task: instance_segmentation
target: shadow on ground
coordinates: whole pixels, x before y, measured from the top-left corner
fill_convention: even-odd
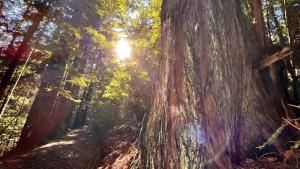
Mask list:
[[[0,162],[0,169],[90,169],[97,168],[98,161],[100,160],[100,155],[102,150],[101,145],[100,139],[96,132],[89,127],[85,126],[83,128],[69,132],[64,138],[57,140],[53,141],[34,150],[30,153],[23,156],[17,159]]]

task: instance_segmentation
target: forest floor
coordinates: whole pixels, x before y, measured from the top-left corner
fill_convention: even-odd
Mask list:
[[[92,127],[84,126],[83,128],[71,131],[67,135],[60,139],[54,140],[45,145],[35,149],[35,150],[16,159],[11,160],[0,161],[0,169],[109,169],[107,168],[124,169],[128,168],[131,162],[137,153],[135,141],[137,137],[137,131],[129,127],[129,125],[120,125],[105,132],[105,137],[101,134],[97,133]]]
[[[138,135],[138,129],[129,127],[132,125],[120,125],[104,132],[106,134],[100,134],[91,128],[86,126],[80,129],[71,131],[63,138],[52,141],[17,159],[4,161],[0,162],[0,169],[129,169],[131,163],[137,155],[138,151],[136,139]],[[248,159],[233,168],[238,169],[296,169],[297,164],[293,167],[285,164],[280,160],[274,157],[266,157],[256,160]]]
[[[83,128],[71,131],[66,136],[61,139],[55,140],[34,150],[30,153],[26,154],[21,157],[17,159],[11,160],[7,160],[3,162],[0,162],[0,169],[89,169],[96,168],[100,158],[102,147],[101,140],[96,132],[89,127],[85,126]]]

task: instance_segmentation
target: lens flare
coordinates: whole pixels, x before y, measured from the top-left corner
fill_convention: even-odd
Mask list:
[[[120,60],[124,60],[130,57],[131,55],[131,49],[130,45],[126,39],[122,39],[118,41],[116,46],[116,50],[117,58]]]

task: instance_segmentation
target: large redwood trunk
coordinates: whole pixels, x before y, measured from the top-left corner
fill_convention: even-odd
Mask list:
[[[252,71],[252,65],[257,56],[256,49],[246,37],[250,35],[246,30],[243,15],[238,1],[234,0],[219,1],[203,0],[164,0],[161,14],[162,24],[162,55],[159,66],[159,76],[151,111],[146,119],[141,132],[140,149],[140,168],[160,168],[164,169],[175,168],[210,168],[231,169],[233,161],[244,157],[248,151],[255,147],[260,140],[280,124],[280,118],[269,103],[265,100],[266,96],[261,94],[260,87],[257,82],[259,80],[256,73]]]

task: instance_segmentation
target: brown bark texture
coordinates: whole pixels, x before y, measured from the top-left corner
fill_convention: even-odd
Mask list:
[[[239,1],[231,0],[164,0],[161,15],[162,22],[161,31],[161,58],[159,66],[159,73],[152,105],[151,111],[145,120],[140,139],[140,168],[159,168],[163,169],[178,168],[192,168],[228,169],[232,168],[231,163],[239,158],[246,156],[247,152],[256,146],[260,138],[277,127],[280,120],[272,106],[267,100],[267,94],[261,91],[259,76],[251,68],[257,54],[255,46],[246,37],[250,35],[246,30],[244,20]]]
[[[257,44],[257,46],[260,51],[264,49],[266,46],[267,45],[266,34],[265,29],[266,31],[264,20],[262,8],[262,4],[261,0],[250,0],[249,3],[250,1],[251,10],[251,14],[253,18],[253,22],[254,28]]]
[[[300,10],[300,1],[298,0],[294,1],[289,1],[285,2],[284,9],[286,12],[286,18],[287,26],[289,33],[291,44],[292,47],[297,49],[298,51],[300,48]]]

